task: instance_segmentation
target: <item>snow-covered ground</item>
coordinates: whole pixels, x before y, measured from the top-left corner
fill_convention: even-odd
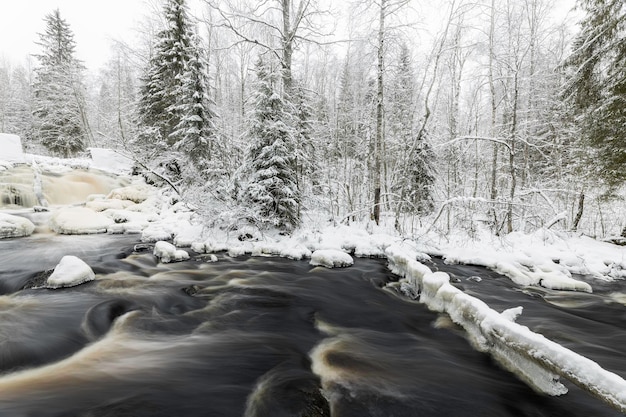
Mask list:
[[[136,233],[143,242],[155,243],[154,254],[162,263],[188,259],[186,248],[202,253],[224,252],[233,257],[248,254],[255,256],[275,255],[296,259],[309,259],[312,264],[328,267],[349,266],[353,261],[352,256],[387,257],[393,271],[403,277],[402,290],[436,311],[446,312],[455,322],[465,328],[470,339],[477,349],[488,352],[505,367],[539,390],[552,395],[559,395],[567,390],[558,380],[558,376],[569,378],[622,411],[626,411],[626,381],[578,355],[514,322],[521,308],[500,313],[451,285],[447,274],[440,272],[433,273],[424,263],[431,256],[441,256],[446,262],[482,265],[505,275],[520,286],[534,285],[554,289],[592,292],[594,285],[577,279],[575,275],[585,275],[602,281],[626,278],[626,248],[595,240],[581,235],[555,232],[543,228],[531,234],[513,233],[499,238],[488,234],[469,239],[461,234],[441,236],[431,233],[418,239],[408,239],[398,235],[391,229],[368,224],[347,226],[329,226],[320,222],[308,224],[290,235],[252,229],[229,230],[205,227],[191,209],[168,189],[157,189],[147,185],[140,179],[133,179],[129,186],[116,189],[105,195],[92,195],[82,207],[53,207],[49,222],[50,228],[58,233]],[[72,284],[90,277],[89,272],[80,262],[66,262],[58,266]],[[40,159],[36,163],[44,170],[46,161]],[[30,229],[29,225],[15,226]]]

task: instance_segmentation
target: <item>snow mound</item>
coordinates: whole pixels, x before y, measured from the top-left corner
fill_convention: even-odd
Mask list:
[[[110,199],[127,200],[131,201],[135,203],[141,203],[147,200],[156,193],[156,189],[144,183],[138,183],[140,182],[124,187],[117,188],[113,190],[108,194],[107,198]]]
[[[131,206],[135,204],[131,201],[127,200],[111,199],[94,199],[96,200],[88,201],[85,205],[85,207],[95,211],[99,212],[111,209],[116,210],[121,210],[126,209]]]
[[[574,260],[571,253],[564,252],[567,245],[563,242],[559,242],[559,237],[546,230],[543,234],[526,235],[521,233],[513,233],[506,236],[498,246],[478,242],[470,247],[457,247],[444,249],[442,255],[446,263],[453,264],[467,264],[483,266],[508,277],[517,284],[522,286],[537,285],[550,289],[592,292],[592,287],[587,283],[572,278],[572,273],[584,272],[582,268],[583,259]]]
[[[49,226],[52,231],[61,234],[87,234],[106,233],[109,227],[114,224],[113,220],[102,214],[86,208],[78,207],[72,207],[70,208],[62,208],[53,213],[49,221]]]
[[[92,167],[98,169],[109,172],[120,174],[128,174],[132,171],[133,165],[133,160],[130,158],[121,154],[117,151],[111,149],[101,148],[88,148],[92,161]]]
[[[157,224],[152,224],[144,229],[143,228],[141,240],[143,242],[157,242],[166,240],[170,240],[174,235],[174,231],[166,225],[159,223],[155,223]]]
[[[323,266],[328,268],[339,267],[345,267],[353,265],[354,262],[352,257],[348,254],[342,251],[333,249],[324,249],[320,250],[317,250],[312,253],[311,258],[310,264],[314,266]]]
[[[18,216],[2,213],[0,213],[0,238],[8,238],[30,236],[33,232],[36,226],[31,221],[25,218]]]
[[[399,245],[390,247],[386,252],[392,272],[404,277],[401,288],[404,293],[427,305],[431,310],[447,313],[453,321],[464,328],[471,342],[478,350],[489,353],[503,366],[538,391],[551,395],[561,395],[567,392],[567,388],[559,381],[559,377],[564,377],[622,411],[626,411],[626,381],[619,376],[602,368],[596,363],[514,322],[514,320],[521,312],[520,308],[511,309],[501,313],[494,311],[483,302],[467,294],[450,284],[448,274],[441,272],[432,273],[430,269],[416,260],[416,254]]]
[[[189,259],[189,254],[184,250],[177,249],[174,245],[168,242],[162,241],[158,241],[155,245],[153,253],[162,263],[168,263],[174,261],[181,261]]]
[[[25,162],[24,154],[22,148],[21,140],[19,136],[12,134],[0,133],[0,160],[10,162]]]
[[[447,263],[475,264],[487,267],[507,276],[520,285],[539,285],[551,289],[591,291],[591,287],[586,284],[572,278],[572,275],[581,275],[603,280],[611,280],[625,278],[626,247],[600,241],[581,235],[544,229],[540,229],[532,233],[513,232],[502,237],[483,236],[468,243],[467,237],[453,234],[435,250],[427,249],[429,253],[442,256]]]
[[[54,288],[75,286],[95,279],[95,274],[89,265],[88,265],[78,257],[72,256],[64,256],[54,270],[52,274],[48,277],[47,282],[48,286]]]

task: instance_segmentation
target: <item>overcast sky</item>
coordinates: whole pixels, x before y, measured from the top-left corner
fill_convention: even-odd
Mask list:
[[[5,58],[13,62],[22,62],[28,55],[40,52],[40,47],[35,43],[38,39],[38,34],[45,30],[44,17],[58,7],[62,17],[68,22],[77,42],[77,55],[90,70],[96,71],[105,64],[109,56],[112,39],[122,39],[132,44],[136,34],[134,30],[140,23],[144,16],[151,14],[160,2],[156,0],[0,0],[0,59]],[[553,0],[557,15],[566,14],[573,7],[575,0]],[[197,9],[201,9],[199,0],[190,0],[189,3],[195,5]],[[429,0],[424,3],[434,7],[439,0]],[[423,23],[429,20],[422,18]],[[342,2],[348,0],[333,0]]]
[[[40,47],[34,43],[38,40],[38,33],[42,33],[45,28],[44,17],[57,8],[74,33],[77,44],[77,55],[89,68],[94,70],[100,67],[107,59],[110,47],[110,39],[132,36],[134,28],[140,20],[148,6],[143,0],[0,0],[0,56],[21,63],[26,55],[40,52]]]

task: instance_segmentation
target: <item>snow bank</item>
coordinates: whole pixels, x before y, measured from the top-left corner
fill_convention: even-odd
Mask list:
[[[25,159],[23,151],[20,137],[12,134],[0,133],[0,160],[10,162],[17,163],[21,163],[25,162]]]
[[[323,266],[328,268],[341,267],[345,267],[353,265],[354,262],[352,257],[348,254],[342,251],[333,249],[327,249],[323,250],[317,250],[312,253],[311,258],[310,264],[314,266]]]
[[[63,208],[56,211],[51,215],[49,222],[50,229],[55,232],[61,234],[87,234],[106,233],[109,227],[114,224],[113,220],[102,214],[86,208],[78,207],[73,207],[69,208]]]
[[[83,261],[77,257],[73,256],[64,256],[54,270],[52,274],[48,277],[47,282],[48,286],[54,288],[75,286],[95,279],[95,275],[92,269]]]
[[[30,236],[33,232],[36,226],[29,220],[22,217],[4,213],[0,213],[0,238],[8,238]]]
[[[386,250],[392,272],[404,277],[401,288],[408,295],[427,305],[432,310],[447,313],[453,321],[465,329],[471,342],[478,350],[489,353],[507,369],[514,373],[528,384],[541,392],[551,395],[560,395],[566,393],[567,389],[558,379],[564,377],[610,404],[617,409],[626,412],[626,381],[617,375],[602,368],[596,363],[512,321],[520,313],[521,309],[507,310],[501,314],[491,309],[483,302],[464,293],[449,283],[449,276],[442,272],[432,273],[429,268],[417,261],[416,254],[397,244]]]
[[[132,159],[115,150],[102,148],[88,148],[89,152],[91,156],[92,162],[91,166],[97,169],[118,174],[127,174],[131,173],[134,164]]]
[[[481,235],[474,239],[458,234],[451,234],[442,239],[432,234],[421,239],[422,245],[421,250],[442,257],[447,263],[474,264],[487,267],[507,276],[520,285],[540,285],[546,288],[564,290],[591,291],[591,287],[573,278],[573,275],[583,275],[602,280],[626,279],[626,247],[594,239],[578,234],[540,229],[530,234],[516,232],[500,237],[496,237],[490,234]],[[428,247],[422,242],[429,242]]]
[[[154,247],[153,254],[163,263],[168,263],[174,261],[181,261],[189,259],[189,254],[184,250],[178,249],[172,244],[168,242],[162,241],[157,241]]]

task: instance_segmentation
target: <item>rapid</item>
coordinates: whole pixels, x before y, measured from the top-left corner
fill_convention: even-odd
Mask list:
[[[82,416],[361,416],[619,416],[617,412],[572,385],[568,394],[556,398],[537,394],[514,376],[501,368],[487,355],[474,350],[459,329],[444,315],[435,313],[396,290],[398,277],[389,272],[384,259],[356,259],[353,267],[338,269],[315,268],[307,262],[271,257],[232,257],[220,253],[218,262],[208,262],[206,255],[196,254],[188,261],[172,264],[159,264],[148,245],[133,241],[132,236],[35,236],[0,241],[1,264],[0,293],[0,416]],[[458,286],[498,308],[524,304],[526,324],[626,377],[622,352],[626,336],[623,328],[624,306],[615,299],[615,288],[592,294],[516,288],[510,281],[482,268],[449,266],[435,260],[431,268],[448,270]],[[97,280],[71,288],[47,289],[43,284],[46,271],[54,267],[54,251],[79,255],[96,271]]]

